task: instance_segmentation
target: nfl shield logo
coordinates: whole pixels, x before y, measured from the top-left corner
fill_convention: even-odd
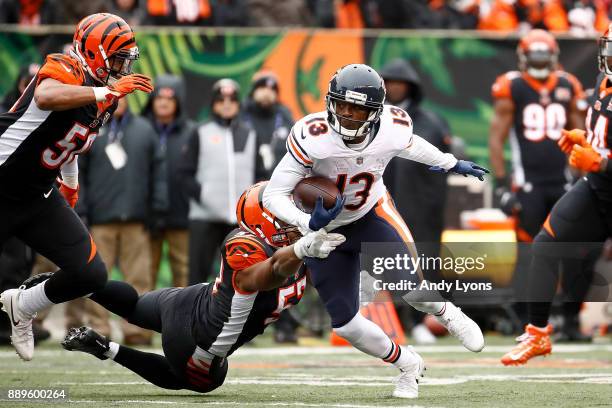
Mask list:
[[[357,165],[362,165],[363,163],[363,157],[358,157],[356,160]]]

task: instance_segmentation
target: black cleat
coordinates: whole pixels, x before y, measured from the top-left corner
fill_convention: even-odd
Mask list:
[[[97,333],[91,328],[83,326],[79,328],[71,328],[68,332],[61,344],[64,349],[71,351],[79,351],[91,354],[102,360],[109,359],[104,353],[109,350],[109,340],[105,337]]]

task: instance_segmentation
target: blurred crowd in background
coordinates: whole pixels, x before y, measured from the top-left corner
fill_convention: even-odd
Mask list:
[[[49,24],[76,24],[83,16],[98,12],[110,12],[121,16],[132,25],[187,25],[233,27],[313,27],[336,28],[473,29],[509,32],[524,31],[530,28],[542,28],[561,33],[570,33],[574,35],[591,35],[596,32],[603,32],[607,28],[611,11],[612,0],[283,0],[90,0],[85,2],[76,0],[0,0],[0,23],[28,25]]]

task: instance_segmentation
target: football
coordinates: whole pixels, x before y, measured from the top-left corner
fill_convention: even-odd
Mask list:
[[[337,198],[341,195],[337,187],[332,181],[327,178],[318,176],[313,176],[302,180],[296,185],[293,191],[293,199],[296,206],[301,210],[307,213],[311,213],[313,211],[316,201],[320,195],[323,199],[324,208],[329,209],[333,207]]]

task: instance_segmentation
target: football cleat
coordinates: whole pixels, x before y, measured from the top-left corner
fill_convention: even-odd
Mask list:
[[[2,309],[8,314],[11,324],[11,341],[17,353],[24,361],[28,361],[32,359],[34,350],[34,339],[32,326],[33,316],[27,315],[21,311],[18,304],[19,298],[23,290],[21,289],[10,289],[3,292],[0,296],[0,301],[2,304]]]
[[[401,347],[402,352],[409,356],[411,361],[408,365],[400,369],[401,373],[396,379],[396,384],[395,389],[392,395],[397,398],[418,398],[418,378],[423,377],[425,369],[424,361],[420,355],[414,351],[414,349],[410,346],[406,347]]]
[[[523,334],[516,339],[519,343],[511,351],[507,353],[501,358],[501,362],[506,366],[513,365],[522,365],[532,358],[541,355],[551,354],[552,348],[550,337],[552,333],[552,325],[548,325],[544,328],[539,328],[530,324],[528,324]]]
[[[79,328],[71,328],[68,332],[61,344],[63,348],[69,351],[79,351],[91,354],[101,360],[105,360],[109,358],[104,354],[109,350],[109,340],[96,332],[91,328],[83,326]]]
[[[461,311],[461,309],[450,302],[445,302],[445,310],[441,316],[435,316],[438,321],[447,329],[449,333],[461,341],[464,347],[473,352],[479,352],[483,349],[485,344],[482,332],[478,325],[470,318]]]

